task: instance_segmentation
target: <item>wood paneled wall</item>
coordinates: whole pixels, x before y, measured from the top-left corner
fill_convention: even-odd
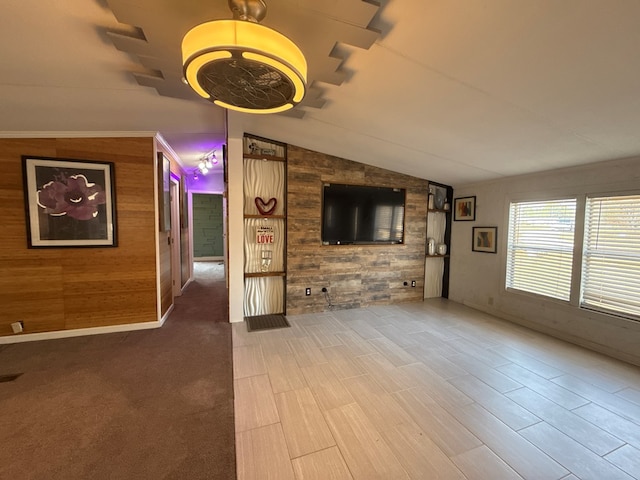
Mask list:
[[[31,333],[152,321],[157,320],[155,238],[154,161],[154,138],[143,138],[0,139],[0,216],[2,222],[0,240],[0,336],[13,335],[9,324],[20,320],[24,322],[25,333]],[[115,173],[118,247],[113,248],[60,248],[28,249],[27,245],[21,155],[29,155],[114,162]]]
[[[427,202],[427,181],[289,145],[288,149],[287,202],[287,314],[328,311],[328,306],[321,288],[327,286],[335,310],[422,300],[423,295]],[[401,245],[375,246],[321,245],[321,189],[323,183],[337,183],[386,186],[406,189],[405,228],[405,243]],[[305,296],[305,287],[312,287],[312,296]],[[410,287],[412,279],[418,283],[414,288]],[[402,285],[406,281],[410,286]]]

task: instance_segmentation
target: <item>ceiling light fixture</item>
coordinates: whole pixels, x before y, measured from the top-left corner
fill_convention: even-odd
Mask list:
[[[233,20],[216,20],[196,26],[185,35],[182,45],[184,76],[188,84],[201,96],[224,108],[249,113],[278,113],[292,108],[303,100],[306,89],[307,64],[303,53],[290,39],[270,28],[259,24],[266,14],[266,3],[262,0],[229,0],[229,6],[233,14]]]
[[[211,170],[213,169],[214,165],[218,165],[218,160],[215,154],[215,150],[212,150],[201,157],[198,163],[197,168],[194,172],[194,180],[198,180],[198,173],[205,175]]]

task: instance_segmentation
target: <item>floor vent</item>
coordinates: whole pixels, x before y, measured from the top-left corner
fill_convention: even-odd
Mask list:
[[[22,375],[22,373],[18,373],[20,374],[14,374],[0,375],[0,383],[10,382],[14,381]]]
[[[291,326],[283,314],[267,314],[269,315],[264,315],[245,317],[248,332],[289,327]]]

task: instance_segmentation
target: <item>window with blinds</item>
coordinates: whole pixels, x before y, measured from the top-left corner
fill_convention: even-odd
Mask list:
[[[568,301],[570,297],[572,273],[575,227],[576,198],[557,200],[511,203],[510,212],[507,251],[506,287]]]
[[[619,314],[640,319],[640,194],[627,196],[589,197],[586,201],[585,231],[582,272],[581,306],[607,313]]]

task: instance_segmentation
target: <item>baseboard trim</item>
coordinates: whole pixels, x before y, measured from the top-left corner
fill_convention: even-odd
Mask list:
[[[8,344],[57,339],[93,335],[152,329],[159,328],[163,326],[173,309],[173,304],[159,321],[142,322],[138,323],[76,329],[47,332],[19,334],[0,337],[0,344]]]
[[[181,292],[184,293],[185,290],[193,280],[193,278],[189,278],[186,282],[181,288]]]
[[[216,261],[220,261],[224,260],[224,257],[222,256],[214,256],[210,257],[196,257],[192,260],[195,262],[201,262]]]
[[[527,319],[519,317],[472,302],[457,302],[477,310],[524,327],[579,346],[640,367],[640,357],[622,352],[612,347],[594,342],[584,338],[572,335],[566,332],[552,328],[546,325],[537,323]]]

